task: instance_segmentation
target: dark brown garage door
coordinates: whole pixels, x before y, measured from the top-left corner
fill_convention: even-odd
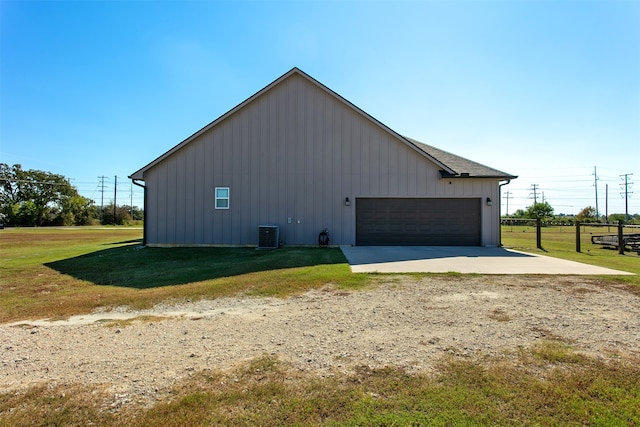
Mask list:
[[[361,246],[379,246],[383,245],[396,246],[402,245],[419,246],[479,246],[481,242],[480,198],[356,198],[356,245]]]

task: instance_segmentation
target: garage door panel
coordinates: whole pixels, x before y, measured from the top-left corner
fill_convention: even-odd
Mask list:
[[[478,246],[481,241],[480,198],[356,198],[356,245],[417,245]]]

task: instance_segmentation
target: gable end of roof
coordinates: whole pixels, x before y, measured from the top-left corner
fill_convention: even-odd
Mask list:
[[[298,75],[315,85],[338,101],[349,107],[377,126],[381,128],[414,150],[418,154],[428,159],[440,167],[447,172],[452,173],[455,172],[446,165],[426,151],[417,146],[410,140],[402,136],[340,95],[318,81],[298,68],[293,66],[293,68],[239,104],[193,134],[145,166],[129,176],[130,179],[144,181],[144,173],[151,168],[176,152],[199,136],[247,105],[257,98],[263,95],[271,89],[294,74]]]

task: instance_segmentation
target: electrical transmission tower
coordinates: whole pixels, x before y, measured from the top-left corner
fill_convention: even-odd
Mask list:
[[[105,181],[106,177],[104,176],[99,176],[98,179],[100,179],[101,200],[100,219],[100,224],[103,225],[103,220],[104,200]]]
[[[539,190],[539,185],[537,184],[532,184],[531,186],[534,202],[535,205],[537,202],[537,194]],[[530,193],[529,198],[531,198],[531,194]]]
[[[508,217],[509,213],[509,199],[513,198],[512,197],[511,194],[513,193],[509,191],[506,191],[504,197],[506,201],[506,214]]]
[[[133,221],[133,182],[131,182],[130,185],[130,212],[131,218]]]
[[[595,203],[596,217],[599,221],[598,199],[598,188],[597,183],[599,179],[597,175],[596,167],[594,165],[594,171],[592,175],[594,175],[595,198]]]
[[[625,199],[625,217],[627,221],[631,218],[630,217],[628,211],[628,199],[630,194],[634,194],[631,192],[629,192],[629,186],[633,184],[633,182],[629,182],[628,180],[629,176],[630,176],[634,175],[631,173],[627,173],[629,174],[624,174],[620,175],[621,178],[624,177],[624,184],[619,184],[624,187],[624,192],[621,192],[621,196],[623,195]]]
[[[119,177],[115,176],[114,187],[114,205],[113,210],[114,224],[116,224],[117,204],[117,182],[118,178]]]
[[[608,184],[606,184],[605,189],[605,222],[609,222],[608,217],[609,219],[608,210]]]

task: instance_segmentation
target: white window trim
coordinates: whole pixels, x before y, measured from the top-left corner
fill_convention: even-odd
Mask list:
[[[216,209],[229,209],[230,205],[230,191],[229,187],[215,187],[214,198],[215,198],[214,203],[215,210]],[[227,192],[227,197],[218,197],[218,190],[226,190]],[[218,201],[220,201],[221,200],[226,200],[227,202],[227,206],[218,206]]]

